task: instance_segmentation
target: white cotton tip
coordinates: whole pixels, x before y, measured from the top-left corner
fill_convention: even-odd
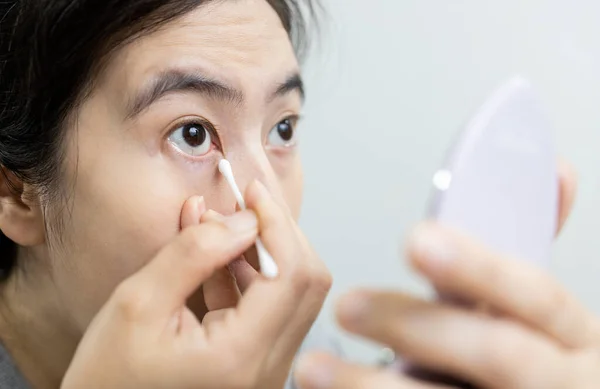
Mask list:
[[[246,209],[245,201],[241,192],[235,180],[232,167],[229,161],[223,158],[218,165],[219,172],[223,175],[226,180],[231,188],[238,204],[242,210]]]
[[[228,181],[233,178],[233,171],[231,165],[229,161],[225,159],[221,159],[218,165],[218,168],[220,172]]]
[[[278,267],[273,259],[264,246],[259,238],[256,242],[256,246],[261,273],[268,279],[273,279],[277,277],[279,273]],[[235,196],[239,206],[243,211],[247,208],[242,194],[235,180],[232,167],[229,161],[223,158],[218,165],[219,172],[224,176]]]

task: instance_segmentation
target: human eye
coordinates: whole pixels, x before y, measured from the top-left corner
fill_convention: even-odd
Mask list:
[[[217,142],[217,136],[214,127],[207,121],[196,118],[179,124],[170,132],[168,139],[171,144],[179,151],[192,157],[201,157],[206,155],[216,148]]]
[[[285,119],[277,123],[270,131],[267,138],[267,142],[269,146],[280,147],[292,147],[296,146],[297,142],[297,131],[296,129],[299,118],[297,116],[293,116]]]

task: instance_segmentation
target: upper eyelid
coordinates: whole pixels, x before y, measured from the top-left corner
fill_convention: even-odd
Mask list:
[[[197,122],[203,125],[213,138],[213,143],[216,139],[216,144],[222,149],[223,146],[220,130],[218,126],[211,121],[205,118],[199,117],[189,117],[180,120],[174,124],[170,126],[166,134],[167,138],[171,136],[174,132],[183,127],[189,124]],[[208,128],[203,124],[209,124]]]
[[[167,127],[166,136],[168,137],[175,131],[189,124],[198,123],[203,125],[208,124],[206,129],[217,139],[219,146],[222,146],[222,128],[213,121],[205,117],[188,115],[183,117]],[[292,120],[295,127],[304,117],[299,113],[289,112],[280,116],[280,118],[269,127],[269,131],[273,129],[278,124],[286,120]]]

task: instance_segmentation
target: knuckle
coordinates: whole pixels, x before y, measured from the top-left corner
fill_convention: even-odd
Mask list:
[[[536,323],[542,323],[551,327],[554,327],[558,325],[557,320],[564,315],[567,311],[569,300],[566,292],[560,288],[556,287],[549,287],[542,289],[546,291],[544,294],[544,299],[541,304],[538,305],[538,308],[532,311]]]
[[[506,267],[502,265],[501,260],[494,260],[490,259],[489,253],[486,257],[482,256],[483,260],[481,260],[478,264],[481,275],[482,275],[481,280],[485,285],[501,285],[503,286],[508,278],[507,276]]]
[[[300,254],[296,260],[294,260],[289,269],[291,278],[293,283],[294,290],[299,293],[309,291],[314,294],[319,295],[327,295],[333,284],[333,278],[329,270],[317,255],[311,250],[305,248],[299,250]]]
[[[144,290],[134,283],[130,281],[125,281],[115,289],[112,299],[113,305],[118,316],[126,322],[131,322],[143,319],[148,305],[148,293],[145,293]]]
[[[292,281],[292,285],[295,292],[300,293],[310,289],[312,281],[311,278],[311,272],[309,268],[303,263],[297,263],[302,261],[296,261],[295,265],[290,268],[290,277]]]
[[[519,359],[523,354],[524,351],[522,343],[519,338],[515,336],[515,332],[509,325],[501,328],[497,329],[491,338],[491,341],[483,343],[484,355],[488,355],[489,367],[496,372],[502,372],[510,369],[512,363]]]
[[[181,235],[180,245],[183,252],[184,259],[191,260],[192,263],[198,263],[197,258],[203,256],[212,255],[218,252],[221,246],[220,229],[217,225],[213,225],[205,224],[206,225],[197,226],[184,230]]]
[[[324,265],[320,264],[313,271],[311,276],[312,282],[312,288],[320,294],[328,294],[332,287],[333,283],[333,278],[331,273]]]
[[[489,341],[482,343],[483,352],[481,360],[487,361],[486,369],[496,382],[502,383],[501,386],[514,387],[531,387],[530,385],[534,380],[535,374],[540,371],[537,366],[540,361],[540,355],[538,355],[538,348],[534,347],[527,336],[522,331],[522,330],[512,323],[506,323],[491,336]]]

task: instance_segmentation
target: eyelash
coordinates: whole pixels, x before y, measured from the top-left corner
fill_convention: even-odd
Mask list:
[[[167,142],[169,137],[177,130],[185,126],[195,124],[201,124],[210,134],[213,145],[222,153],[224,152],[222,145],[219,127],[215,125],[207,119],[199,117],[188,117],[173,124],[167,132],[165,138]],[[294,131],[296,132],[299,121],[303,118],[297,114],[290,114],[277,121],[274,125],[275,126],[286,120],[290,120],[293,124]],[[204,160],[208,157],[206,155],[197,157],[194,157],[186,154],[172,146],[178,154],[181,154],[193,162],[199,162]],[[272,127],[267,134],[267,138],[272,128]]]
[[[204,118],[198,117],[190,117],[181,120],[172,125],[166,134],[165,139],[169,140],[168,139],[173,133],[179,129],[188,125],[196,124],[200,124],[209,132],[212,141],[219,150],[222,151],[222,146],[221,141],[220,132],[219,128],[208,120]]]

